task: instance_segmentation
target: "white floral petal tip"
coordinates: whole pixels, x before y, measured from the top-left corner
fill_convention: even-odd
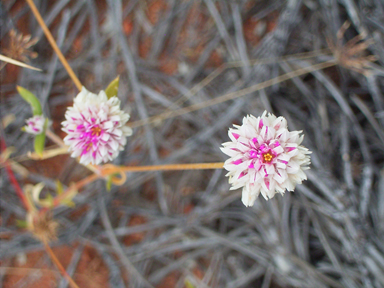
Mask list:
[[[246,207],[253,206],[256,199],[260,194],[267,200],[274,197],[276,193],[284,194],[286,190],[292,192],[297,184],[301,184],[303,180],[306,180],[305,170],[309,169],[310,159],[309,155],[311,152],[306,148],[300,145],[303,139],[303,135],[300,136],[301,131],[288,131],[286,118],[278,117],[265,111],[260,118],[249,115],[243,118],[243,124],[240,126],[236,125],[229,129],[229,137],[231,141],[223,143],[221,148],[222,152],[231,157],[224,162],[224,167],[228,172],[229,182],[232,186],[230,190],[242,188],[242,201]]]
[[[31,134],[35,135],[39,135],[40,134],[44,131],[45,117],[41,115],[36,115],[26,120],[26,126],[24,126],[24,131]]]
[[[89,92],[84,86],[80,93],[75,97],[73,107],[68,108],[65,115],[66,121],[62,121],[62,130],[68,134],[64,139],[65,144],[69,146],[69,150],[72,157],[80,157],[80,163],[85,165],[105,163],[114,159],[118,156],[119,152],[123,150],[127,141],[126,137],[132,135],[132,129],[124,125],[129,119],[129,115],[120,109],[120,100],[115,96],[108,99],[104,91],[100,91],[99,95]]]

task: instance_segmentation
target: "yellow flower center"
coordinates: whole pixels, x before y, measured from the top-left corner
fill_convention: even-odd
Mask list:
[[[92,128],[91,127],[92,132],[92,136],[99,136],[101,132],[101,128],[97,126]]]
[[[264,162],[269,163],[272,161],[273,157],[273,155],[271,153],[267,152],[268,153],[264,153],[263,156],[262,154]]]

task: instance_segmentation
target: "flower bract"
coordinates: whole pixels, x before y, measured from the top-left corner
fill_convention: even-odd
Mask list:
[[[36,135],[40,134],[44,131],[45,117],[41,115],[36,115],[26,120],[26,126],[24,126],[24,131],[31,134]]]
[[[68,145],[73,157],[80,157],[80,163],[87,165],[91,163],[96,165],[110,161],[116,158],[120,151],[123,150],[126,143],[126,137],[132,135],[132,128],[125,126],[130,115],[120,110],[120,100],[115,96],[108,99],[104,91],[100,91],[98,95],[90,92],[83,87],[80,93],[75,97],[73,107],[68,108],[65,115],[66,121],[62,122],[63,130],[68,134],[64,139],[65,144]]]
[[[282,194],[286,191],[293,191],[296,185],[301,183],[306,177],[304,170],[309,169],[310,159],[309,155],[311,152],[306,148],[300,145],[304,136],[300,135],[301,131],[288,131],[287,126],[287,120],[283,117],[278,117],[265,111],[261,117],[255,117],[251,115],[244,117],[242,126],[234,125],[234,128],[230,128],[228,133],[231,141],[222,144],[221,150],[230,157],[224,164],[224,168],[229,171],[226,176],[229,176],[229,182],[232,186],[230,190],[242,188],[242,200],[245,206],[252,206],[260,193],[267,200],[273,197],[277,192]]]

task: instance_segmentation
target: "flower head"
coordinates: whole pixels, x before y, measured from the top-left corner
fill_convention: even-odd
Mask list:
[[[229,183],[232,184],[231,190],[235,189],[242,188],[242,200],[245,206],[253,206],[253,205],[260,192],[266,200],[273,197],[277,193],[283,194],[286,190],[293,191],[296,185],[301,183],[306,177],[304,170],[309,169],[310,159],[308,149],[300,145],[304,136],[300,135],[301,131],[288,132],[286,119],[282,117],[277,117],[265,111],[261,117],[255,117],[251,115],[244,117],[242,126],[234,125],[235,129],[230,128],[228,133],[231,141],[222,144],[221,150],[230,157],[224,164],[224,168],[230,172],[225,176],[229,176]]]
[[[48,213],[39,213],[35,211],[33,212],[27,213],[27,228],[33,235],[37,239],[43,242],[43,243],[47,243],[53,241],[57,239],[57,231],[59,223],[53,220],[52,213],[46,212]]]
[[[65,144],[69,146],[69,150],[72,151],[71,157],[80,157],[80,163],[86,165],[90,163],[97,165],[112,160],[117,157],[119,151],[123,150],[126,143],[126,137],[132,135],[132,129],[124,125],[129,119],[129,114],[120,110],[120,100],[114,96],[109,99],[103,90],[97,95],[88,91],[83,87],[81,91],[75,98],[73,107],[69,107],[65,115],[66,121],[62,122],[63,127],[62,130],[69,134],[64,139]]]
[[[332,41],[327,39],[328,45],[332,52],[335,58],[341,66],[354,71],[362,74],[368,76],[373,73],[372,63],[378,59],[375,55],[367,55],[367,49],[370,45],[374,43],[372,39],[364,40],[367,35],[363,33],[356,36],[347,42],[348,43],[343,44],[343,37],[345,33],[350,26],[351,22],[346,21],[341,27],[337,33],[337,41],[335,45]]]
[[[7,56],[14,59],[23,61],[24,62],[28,62],[28,57],[33,59],[37,57],[38,55],[36,52],[30,51],[30,48],[37,43],[38,39],[36,38],[32,38],[31,35],[23,35],[18,33],[13,29],[11,29],[9,35],[9,42],[8,46],[4,51],[3,53]]]
[[[45,117],[41,115],[36,115],[26,120],[27,125],[25,126],[24,127],[24,131],[31,134],[36,135],[40,134],[44,131]]]

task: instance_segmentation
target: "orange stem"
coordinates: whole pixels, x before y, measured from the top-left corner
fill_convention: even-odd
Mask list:
[[[67,195],[72,192],[73,189],[79,190],[80,189],[86,185],[94,181],[98,178],[100,177],[100,176],[96,174],[93,174],[83,179],[78,182],[73,186],[69,187],[64,193],[54,199],[53,206],[55,207],[60,204],[61,200],[66,198]]]
[[[51,259],[59,270],[61,274],[65,277],[73,288],[79,288],[79,287],[74,281],[71,277],[66,271],[50,247],[47,242],[43,242],[45,249],[50,257]]]
[[[94,174],[91,175],[81,180],[75,184],[75,187],[77,190],[94,181],[98,178],[100,177],[100,175]]]
[[[78,90],[82,90],[82,85],[80,81],[77,77],[64,56],[57,45],[55,40],[50,32],[43,19],[37,8],[34,3],[33,0],[26,0],[26,1],[30,7],[37,21],[41,27],[49,42],[66,70],[71,78],[78,89]]]
[[[203,163],[181,164],[171,164],[161,165],[139,166],[130,166],[126,167],[122,166],[106,165],[104,166],[108,166],[101,170],[102,175],[108,175],[113,174],[119,172],[135,172],[156,171],[179,170],[193,170],[216,169],[222,169],[224,164],[223,162],[219,162],[215,163]]]
[[[45,213],[50,210],[59,205],[60,205],[61,201],[66,198],[68,194],[72,193],[74,188],[75,189],[78,190],[88,184],[94,181],[101,176],[97,174],[93,174],[83,179],[78,182],[73,186],[71,186],[62,194],[54,198],[53,201],[52,207],[49,208],[45,207],[40,209],[39,213],[41,214]]]
[[[64,193],[54,199],[53,208],[60,204],[62,199],[66,199],[64,198],[75,189],[78,190],[90,183],[101,177],[106,177],[118,173],[120,174],[121,178],[113,178],[113,183],[117,185],[122,185],[125,181],[125,176],[124,172],[136,172],[155,171],[188,170],[220,169],[222,169],[224,164],[223,162],[219,162],[215,163],[203,163],[181,164],[152,165],[148,166],[130,166],[126,167],[122,166],[116,166],[111,164],[107,164],[101,167],[100,174],[95,173],[83,179],[78,182],[73,186],[69,187]],[[47,208],[40,211],[42,213],[46,212],[49,209]]]

